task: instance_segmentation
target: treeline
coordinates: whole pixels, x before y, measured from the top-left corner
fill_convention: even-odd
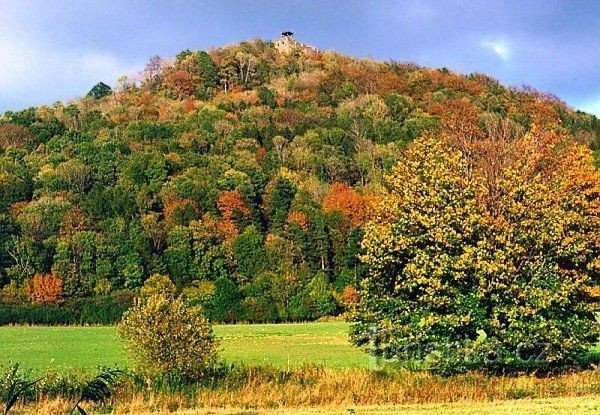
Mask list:
[[[0,303],[16,317],[47,308],[71,314],[56,320],[93,322],[85,316],[85,304],[114,299],[118,292],[136,292],[152,274],[167,275],[193,304],[201,304],[214,321],[266,321],[305,320],[338,313],[357,300],[355,288],[366,270],[357,257],[370,204],[382,189],[382,178],[402,157],[402,150],[415,138],[453,125],[452,120],[470,115],[484,134],[500,127],[526,133],[534,124],[568,133],[600,152],[600,122],[592,115],[572,111],[554,97],[528,89],[507,88],[487,76],[476,74],[467,76],[395,62],[381,63],[301,48],[289,53],[279,53],[271,42],[255,41],[204,52],[183,51],[173,61],[153,57],[139,79],[120,78],[114,90],[102,83],[97,84],[85,98],[69,103],[5,113],[0,119]]]

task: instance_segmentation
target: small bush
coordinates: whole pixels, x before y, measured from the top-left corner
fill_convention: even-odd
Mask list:
[[[118,332],[120,336],[126,339],[127,349],[138,363],[140,370],[146,374],[171,379],[183,377],[194,381],[201,380],[216,363],[217,355],[216,343],[211,326],[197,308],[189,308],[182,297],[175,298],[169,295],[157,294],[143,300],[138,300],[134,306],[124,313]]]

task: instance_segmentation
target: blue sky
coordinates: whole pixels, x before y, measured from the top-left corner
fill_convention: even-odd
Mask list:
[[[89,0],[0,0],[0,111],[67,100],[83,95],[99,80],[113,85],[119,75],[139,72],[152,55],[171,57],[184,49],[207,49],[254,38],[275,39],[283,29],[294,31],[298,40],[322,49],[381,60],[409,61],[432,67],[446,67],[462,73],[484,72],[509,85],[528,85],[557,95],[573,107],[600,114],[600,1],[517,1],[429,1],[425,0],[369,1],[299,1],[221,0],[217,1]]]

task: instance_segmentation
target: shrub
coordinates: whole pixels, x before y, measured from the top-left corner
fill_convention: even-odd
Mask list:
[[[201,380],[216,363],[217,355],[217,344],[214,338],[211,325],[201,314],[198,309],[188,307],[182,297],[175,298],[171,296],[158,294],[143,300],[138,300],[134,306],[124,313],[123,319],[118,328],[118,334],[126,340],[127,349],[138,363],[140,370],[148,375],[171,379],[180,378],[195,380]]]
[[[95,324],[113,324],[119,322],[125,310],[133,305],[134,295],[132,291],[122,290],[107,295],[90,298],[74,299],[68,300],[59,306],[55,304],[28,304],[18,305],[10,304],[0,305],[0,325],[17,324],[52,325]]]
[[[24,288],[17,285],[16,281],[12,281],[0,290],[0,305],[18,305],[23,304],[27,302],[27,295]]]
[[[182,294],[190,306],[199,306],[205,308],[212,300],[213,292],[214,294],[215,285],[213,281],[193,281],[191,285],[184,288]]]
[[[62,325],[75,324],[79,322],[78,317],[71,310],[53,305],[44,305],[31,304],[19,306],[0,306],[0,325],[19,324],[50,325],[54,325],[58,324]]]

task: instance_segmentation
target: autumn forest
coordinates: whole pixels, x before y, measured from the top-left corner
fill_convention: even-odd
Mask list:
[[[597,171],[580,160],[600,157],[600,121],[594,116],[571,109],[554,96],[526,87],[508,87],[483,74],[461,74],[394,61],[378,62],[295,45],[284,51],[269,41],[256,40],[206,51],[183,51],[173,58],[153,57],[137,78],[122,78],[112,87],[100,82],[82,99],[3,114],[0,118],[0,313],[1,323],[114,323],[145,284],[160,284],[167,276],[190,304],[201,305],[211,322],[262,322],[303,321],[341,314],[358,304],[360,287],[377,258],[376,244],[386,245],[380,230],[365,225],[373,218],[384,224],[390,213],[381,209],[382,200],[403,218],[412,207],[389,199],[389,191],[434,205],[459,207],[477,229],[493,229],[489,221],[472,218],[471,206],[456,194],[435,202],[434,195],[409,186],[416,170],[435,192],[443,192],[440,182],[427,178],[427,171],[459,182],[464,175],[479,171],[486,188],[485,208],[499,223],[506,217],[501,192],[538,192],[542,185],[509,188],[494,180],[524,154],[537,162],[551,156],[535,142],[575,149],[563,157],[576,161],[557,170],[571,185],[584,189]],[[453,160],[464,170],[441,170],[435,164],[425,171],[417,167],[418,152],[437,155],[439,160]],[[532,200],[530,221],[555,206],[541,198]],[[544,183],[547,194],[556,195],[565,181]],[[473,157],[465,163],[455,157],[458,150]],[[462,188],[465,195],[479,192],[469,184]],[[363,242],[365,232],[373,238]],[[585,248],[597,252],[598,245]]]

